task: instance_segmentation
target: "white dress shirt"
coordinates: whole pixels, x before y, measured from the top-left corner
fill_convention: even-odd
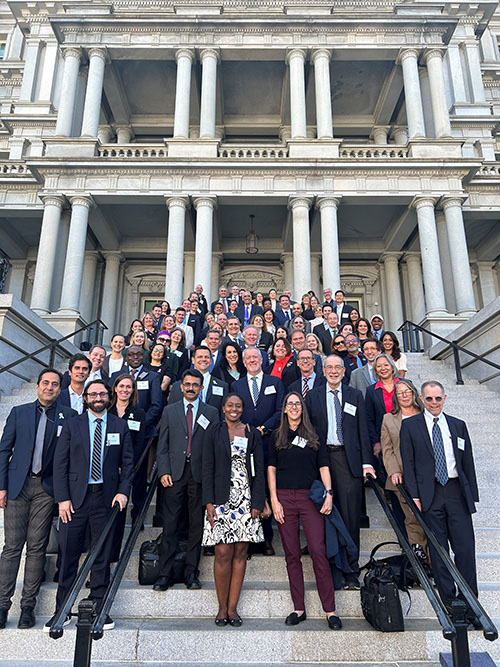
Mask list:
[[[203,389],[199,397],[203,402],[206,402],[206,395],[208,391],[210,382],[211,380],[211,376],[210,372],[206,372],[208,373],[203,374]]]
[[[253,379],[255,377],[257,380],[258,393],[260,394],[262,383],[263,378],[264,374],[263,371],[259,371],[261,372],[255,376],[249,375],[251,374],[247,374],[247,380],[250,394],[253,401],[253,388],[254,384]]]
[[[456,465],[456,461],[453,449],[451,435],[448,424],[443,412],[440,413],[438,424],[441,430],[447,467],[448,478],[457,478],[458,476]],[[428,431],[431,443],[433,443],[432,431],[434,424],[434,416],[426,410],[424,410],[425,423]]]
[[[83,391],[80,395],[75,392],[69,384],[68,389],[70,398],[71,408],[78,412],[79,415],[81,415],[83,411],[84,404],[83,403]]]
[[[333,392],[327,382],[326,387],[326,392],[327,410],[328,420],[327,443],[329,445],[342,445],[337,433],[337,425],[334,399],[334,395],[330,392]],[[341,382],[337,388],[340,405],[342,406],[342,388]]]

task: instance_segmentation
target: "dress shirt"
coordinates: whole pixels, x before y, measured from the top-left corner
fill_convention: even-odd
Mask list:
[[[85,383],[85,387],[86,386],[91,382],[98,379],[102,379],[102,374],[101,369],[99,369],[95,371],[91,371]]]
[[[255,377],[257,380],[257,385],[259,393],[260,396],[260,393],[264,374],[262,370],[260,373],[255,376],[253,376],[248,373],[247,378],[248,386],[250,394],[253,400],[253,393],[252,389],[254,384],[252,378]]]
[[[344,303],[340,303],[342,304],[336,306],[336,313],[340,322]]]
[[[143,365],[141,364],[138,368],[134,369],[130,367],[129,367],[128,371],[131,376],[136,380],[137,380],[137,376],[140,374],[143,369]]]
[[[448,478],[457,478],[458,476],[456,465],[456,461],[453,449],[451,434],[449,428],[448,423],[442,411],[440,412],[438,424],[441,430],[442,435],[447,468]],[[431,443],[433,443],[432,430],[434,423],[434,416],[426,410],[424,410],[425,423],[428,431]]]
[[[199,397],[203,402],[206,402],[206,394],[207,394],[211,378],[211,376],[210,372],[206,372],[208,373],[203,374],[203,389]]]
[[[89,460],[90,458],[88,481],[89,484],[98,484],[103,483],[102,470],[104,455],[104,450],[107,434],[107,412],[101,417],[97,417],[89,411],[88,415],[90,442],[90,447]],[[94,481],[91,476],[92,468],[92,462],[94,442],[94,438],[96,427],[96,423],[97,419],[102,419],[101,430],[101,477]]]
[[[291,321],[293,318],[293,316],[290,309],[286,309],[288,310],[282,310],[282,311],[287,318],[287,319]]]
[[[327,445],[342,445],[337,434],[337,429],[336,414],[334,400],[334,396],[331,392],[332,390],[327,382],[326,387],[327,415],[328,419]],[[341,407],[342,405],[342,384],[341,382],[337,388],[338,394],[337,394]]]
[[[186,416],[187,414],[188,405],[190,404],[192,405],[193,425],[193,432],[195,426],[197,414],[199,406],[200,399],[198,398],[194,401],[188,401],[184,398],[183,397],[184,412]]]
[[[109,358],[108,362],[109,366],[109,374],[110,376],[114,373],[121,370],[123,366],[124,362],[124,358],[116,359]]]
[[[83,398],[83,391],[80,395],[73,391],[73,390],[70,384],[68,388],[70,399],[71,408],[78,412],[79,415],[81,415],[83,411],[84,407]]]

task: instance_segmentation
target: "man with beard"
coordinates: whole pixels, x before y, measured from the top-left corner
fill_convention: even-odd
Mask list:
[[[86,530],[90,527],[91,545],[95,544],[102,532],[114,504],[118,503],[121,511],[125,510],[130,493],[133,474],[133,447],[128,427],[125,421],[107,412],[111,394],[109,387],[100,379],[89,383],[84,391],[84,399],[87,410],[80,416],[68,421],[64,424],[54,457],[54,497],[59,506],[60,527],[59,532],[60,563],[59,582],[56,598],[56,614],[61,607],[77,573],[79,560],[84,549]],[[98,611],[110,579],[110,559],[114,540],[111,533],[92,567],[90,581],[90,598],[94,599]],[[108,615],[103,629],[113,629],[114,623]],[[43,628],[47,633],[55,621],[54,615]],[[64,625],[71,621],[68,615]]]

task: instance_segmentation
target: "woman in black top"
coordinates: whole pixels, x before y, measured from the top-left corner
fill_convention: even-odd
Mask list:
[[[221,350],[220,361],[212,371],[211,375],[225,382],[230,386],[234,382],[242,377],[246,376],[247,372],[242,360],[242,350],[238,344],[228,341],[223,346]]]
[[[177,377],[182,377],[183,372],[189,368],[190,364],[189,355],[185,345],[185,332],[179,327],[174,327],[171,331],[171,339],[170,350],[178,359],[178,364]]]
[[[165,347],[162,343],[156,343],[149,349],[148,361],[143,365],[146,370],[159,374],[161,385],[161,389],[165,396],[167,395],[168,389],[173,379],[173,374],[171,368],[167,365],[165,357],[166,357],[167,351]]]
[[[301,520],[312,560],[318,592],[331,629],[339,629],[343,626],[340,619],[335,613],[335,593],[329,564],[326,555],[324,514],[330,514],[332,509],[332,493],[328,454],[325,444],[321,445],[308,416],[302,396],[297,392],[290,392],[286,397],[283,405],[280,425],[271,437],[268,462],[268,482],[272,508],[278,527],[285,552],[286,564],[294,610],[285,620],[286,625],[296,625],[306,619],[303,573],[302,569],[299,530]],[[319,512],[309,496],[309,489],[319,475],[326,489],[324,504]]]
[[[245,572],[248,543],[262,542],[264,537],[259,517],[265,503],[265,476],[261,434],[255,428],[242,423],[243,400],[238,394],[230,393],[225,397],[222,408],[225,420],[213,426],[208,433],[203,446],[202,500],[206,507],[206,512],[203,545],[215,547],[214,574],[219,607],[215,622],[217,626],[231,625],[235,627],[241,626],[242,622],[237,610],[238,603]]]

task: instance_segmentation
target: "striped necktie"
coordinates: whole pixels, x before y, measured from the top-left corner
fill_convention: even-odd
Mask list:
[[[305,400],[305,398],[309,390],[308,378],[304,376],[303,380],[302,395]]]
[[[342,417],[342,407],[340,401],[338,397],[338,390],[330,390],[333,395],[334,399],[334,403],[336,420],[336,425],[337,437],[341,445],[345,444],[343,443]]]
[[[442,486],[446,485],[448,478],[448,473],[444,448],[444,444],[441,430],[439,424],[439,418],[434,418],[433,421],[434,422],[432,430],[432,441],[435,459],[435,474],[436,478]]]
[[[97,418],[96,422],[94,434],[92,454],[91,475],[91,479],[95,481],[99,480],[102,476],[101,448],[102,446],[102,421],[104,420]]]

